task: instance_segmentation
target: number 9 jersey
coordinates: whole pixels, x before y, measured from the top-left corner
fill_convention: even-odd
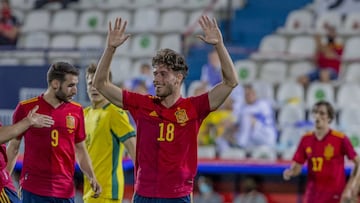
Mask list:
[[[55,122],[53,126],[49,128],[37,128],[31,127],[23,134],[18,137],[18,139],[25,138],[25,149],[20,184],[24,189],[37,195],[58,197],[59,198],[69,198],[74,197],[74,186],[73,179],[75,167],[75,144],[85,140],[84,118],[82,106],[74,102],[64,102],[55,108],[44,100],[43,95],[20,102],[14,111],[13,122],[15,123],[23,119],[35,105],[39,106],[37,113],[45,114],[51,116]]]

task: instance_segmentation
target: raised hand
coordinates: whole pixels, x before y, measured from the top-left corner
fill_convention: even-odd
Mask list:
[[[31,110],[30,110],[27,116],[27,118],[32,126],[39,128],[46,127],[51,127],[54,123],[54,121],[51,116],[40,114],[36,113],[36,112],[39,108],[39,106],[37,105]]]
[[[114,27],[112,30],[112,24],[113,23],[109,22],[109,26],[107,38],[107,43],[108,47],[116,48],[122,44],[128,39],[130,35],[129,34],[125,34],[126,27],[127,25],[127,21],[124,21],[120,18],[116,18],[114,25]]]
[[[222,43],[223,40],[221,32],[219,28],[215,19],[214,17],[211,21],[208,16],[203,16],[199,19],[199,23],[202,28],[204,35],[205,36],[201,35],[196,36],[205,42],[214,45],[218,44],[220,42]]]

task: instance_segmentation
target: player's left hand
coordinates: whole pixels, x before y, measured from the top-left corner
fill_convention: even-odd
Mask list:
[[[218,26],[215,18],[214,17],[211,21],[208,16],[203,16],[199,19],[199,23],[202,28],[203,31],[205,36],[201,35],[196,36],[205,42],[213,45],[217,45],[218,43],[222,43],[223,40],[221,32]]]
[[[102,191],[102,189],[100,185],[95,178],[91,178],[89,181],[92,189],[94,191],[94,195],[91,196],[94,198],[98,198],[100,195]]]

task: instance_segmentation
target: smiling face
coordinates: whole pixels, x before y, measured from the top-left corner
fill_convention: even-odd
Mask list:
[[[55,90],[55,97],[60,101],[66,102],[70,102],[76,94],[77,92],[78,76],[71,74],[66,74],[64,79],[66,79],[64,81],[54,80],[52,82],[53,89]]]
[[[160,65],[155,65],[153,73],[154,77],[154,79],[153,83],[155,87],[156,96],[163,98],[167,97],[175,93],[176,93],[180,92],[180,88],[181,82],[183,77],[182,74],[176,72],[167,67],[165,64],[158,64]]]

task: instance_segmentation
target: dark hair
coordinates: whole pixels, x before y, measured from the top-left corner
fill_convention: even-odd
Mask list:
[[[52,64],[49,69],[47,73],[47,78],[49,85],[51,81],[55,80],[55,79],[60,81],[61,82],[65,81],[65,75],[67,74],[71,74],[77,76],[79,76],[79,71],[77,68],[70,64],[66,62],[57,62],[53,64]]]
[[[315,103],[313,107],[312,112],[314,112],[314,110],[321,106],[325,106],[327,110],[328,116],[330,118],[330,122],[332,121],[335,116],[335,111],[332,105],[330,105],[332,104],[326,101],[319,101]]]
[[[95,63],[92,63],[87,67],[86,72],[86,78],[91,74],[95,74],[97,66]],[[112,74],[113,73],[109,72],[109,80],[112,81]]]
[[[183,56],[170,49],[162,49],[157,52],[156,56],[153,57],[152,62],[152,66],[163,64],[167,65],[168,67],[169,68],[174,71],[182,73],[184,80],[188,74],[188,67]]]

